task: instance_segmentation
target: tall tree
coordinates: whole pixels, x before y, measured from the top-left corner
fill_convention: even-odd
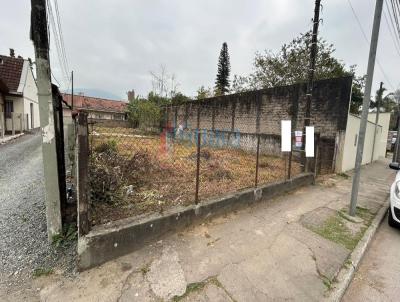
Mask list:
[[[213,95],[211,88],[206,88],[203,86],[202,86],[197,90],[197,94],[196,98],[197,100],[201,100],[203,99],[212,97]]]
[[[309,54],[312,36],[311,32],[306,32],[293,39],[290,43],[283,45],[279,51],[275,53],[268,50],[262,53],[256,52],[253,64],[254,70],[249,76],[234,76],[232,87],[233,92],[239,92],[277,86],[290,85],[295,83],[307,81],[308,68],[309,62]],[[316,80],[349,75],[353,75],[354,77],[352,98],[351,111],[358,114],[358,108],[362,103],[363,95],[362,88],[363,90],[364,77],[355,77],[355,66],[351,66],[346,68],[345,64],[334,56],[335,51],[334,46],[322,38],[318,38],[318,53],[316,59],[315,78]]]
[[[216,95],[223,95],[229,92],[230,84],[229,76],[230,74],[230,60],[228,51],[228,47],[226,42],[224,42],[221,49],[218,64],[218,68],[215,86]]]

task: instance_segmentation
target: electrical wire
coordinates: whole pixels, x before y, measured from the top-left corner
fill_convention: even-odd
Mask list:
[[[347,0],[348,3],[359,27],[368,46],[369,44],[370,46],[370,41],[365,33],[365,32],[362,25],[354,8],[350,0]],[[378,58],[376,58],[377,64],[382,74],[389,86],[394,90],[394,87],[386,74]]]
[[[56,49],[58,59],[60,66],[61,72],[63,76],[64,80],[64,85],[70,81],[69,74],[69,69],[68,62],[66,54],[64,40],[62,34],[61,24],[59,11],[58,4],[56,0],[54,0],[54,4],[56,17],[54,17],[53,6],[52,8],[51,0],[47,0],[48,20],[48,27],[50,27],[53,33],[53,39]],[[59,82],[59,86],[61,86]]]
[[[400,58],[400,52],[399,48],[400,44],[398,36],[397,37],[396,32],[393,21],[392,22],[391,15],[390,15],[389,15],[391,20],[391,24],[389,24],[389,20],[384,10],[383,12],[384,18],[386,22],[389,32],[393,42],[398,55],[399,55]],[[390,14],[390,11],[389,13]],[[393,30],[395,31],[392,31]]]

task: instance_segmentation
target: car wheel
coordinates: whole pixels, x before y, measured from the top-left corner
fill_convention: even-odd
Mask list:
[[[392,215],[392,212],[390,207],[389,209],[388,218],[388,222],[389,226],[396,228],[400,227],[399,226],[399,225],[394,219]]]

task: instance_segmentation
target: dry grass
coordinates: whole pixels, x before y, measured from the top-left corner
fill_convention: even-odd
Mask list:
[[[159,136],[148,136],[140,135],[131,130],[111,129],[112,133],[107,129],[97,129],[91,137],[91,144],[94,151],[101,143],[113,141],[112,145],[116,145],[116,149],[105,157],[93,152],[91,162],[92,182],[98,185],[97,191],[92,201],[91,215],[93,224],[100,224],[119,219],[152,212],[161,212],[170,207],[180,205],[186,205],[194,203],[196,171],[196,146],[186,143],[170,143],[168,149],[162,142]],[[256,160],[255,154],[232,148],[214,148],[201,146],[199,199],[202,200],[246,188],[253,187],[255,182]],[[285,179],[285,160],[279,157],[261,155],[259,161],[259,184],[267,183]],[[292,175],[300,173],[300,166],[296,163],[292,163]],[[110,179],[104,177],[107,173],[118,180]],[[124,135],[117,135],[118,131]],[[102,194],[109,198],[102,198]],[[110,181],[110,186],[105,186]]]

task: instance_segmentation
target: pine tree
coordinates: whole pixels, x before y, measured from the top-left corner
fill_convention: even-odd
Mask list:
[[[226,42],[224,42],[220,53],[218,64],[218,68],[216,80],[215,85],[215,90],[217,95],[223,95],[229,92],[230,82],[229,78],[230,72],[230,61],[228,51],[228,47]]]

